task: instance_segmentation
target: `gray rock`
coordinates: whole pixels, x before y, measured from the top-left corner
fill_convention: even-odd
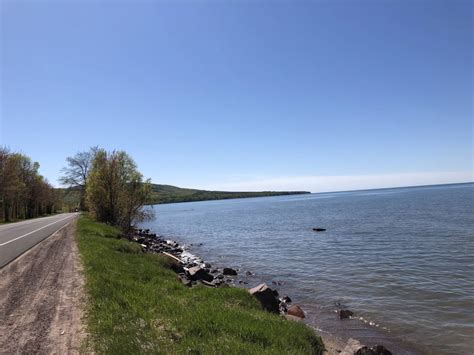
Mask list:
[[[265,283],[263,283],[249,290],[249,293],[257,298],[261,304],[264,309],[270,312],[279,313],[279,307],[278,292],[269,288]]]
[[[187,278],[185,274],[179,274],[178,276],[178,280],[184,285],[190,287],[191,285],[191,280]]]
[[[371,348],[375,353],[375,354],[380,355],[392,355],[392,353],[382,345],[375,345],[375,346]]]
[[[198,266],[191,267],[193,268],[188,269],[188,274],[191,279],[192,280],[196,281],[200,280],[204,280],[209,282],[213,281],[214,277],[204,269]]]

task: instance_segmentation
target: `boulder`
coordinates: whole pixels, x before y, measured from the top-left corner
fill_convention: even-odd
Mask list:
[[[184,285],[190,287],[191,285],[191,280],[187,278],[185,274],[179,274],[177,277],[180,282]]]
[[[288,315],[300,318],[305,318],[305,314],[301,307],[297,305],[292,305],[292,306],[288,308],[287,313]]]
[[[345,319],[349,318],[353,316],[353,312],[349,310],[345,309],[344,311],[344,309],[339,311],[339,316],[341,320],[344,319]]]
[[[392,353],[382,345],[375,345],[374,347],[370,348],[369,349],[366,345],[358,349],[354,354],[355,355],[392,355]]]
[[[353,354],[356,355],[374,355],[376,354],[372,351],[373,350],[367,347],[368,346],[364,346],[360,348]]]
[[[357,351],[359,349],[364,346],[358,340],[351,338],[349,338],[341,352],[343,354],[347,355],[351,354],[355,354]]]
[[[205,280],[201,280],[200,282],[204,285],[208,287],[212,287],[213,288],[217,287],[217,285],[211,282],[209,282]]]
[[[192,280],[196,281],[200,280],[204,280],[209,282],[213,281],[214,277],[204,269],[198,266],[197,266],[189,268],[188,270],[188,274],[191,279]]]
[[[261,304],[264,309],[270,312],[279,313],[279,307],[278,292],[269,288],[265,283],[263,283],[249,290],[249,293],[257,298]]]
[[[233,276],[237,275],[237,271],[231,268],[224,268],[223,270],[223,274],[227,276]]]
[[[298,317],[286,314],[284,316],[285,319],[298,322],[303,322],[303,319]]]
[[[392,355],[392,353],[382,345],[375,345],[375,346],[371,348],[374,352],[375,354],[380,355]]]

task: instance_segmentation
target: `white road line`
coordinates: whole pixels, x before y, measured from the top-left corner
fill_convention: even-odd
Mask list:
[[[0,246],[3,246],[20,239],[25,237],[31,234],[43,229],[60,222],[72,217],[73,216],[67,216],[67,217],[49,224],[40,228],[23,235],[13,239],[4,243],[0,244]]]

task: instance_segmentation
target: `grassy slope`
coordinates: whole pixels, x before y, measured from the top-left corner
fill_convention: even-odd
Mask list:
[[[153,184],[152,204],[163,203],[198,201],[223,199],[240,198],[253,197],[272,196],[309,193],[302,191],[293,191],[295,192],[285,191],[277,192],[273,191],[251,192],[236,192],[214,191],[181,188],[169,185],[165,185]]]
[[[87,320],[93,346],[97,352],[114,354],[150,352],[155,353],[219,354],[226,353],[310,354],[322,352],[322,341],[306,326],[263,311],[257,301],[244,290],[235,288],[210,289],[203,287],[188,288],[177,282],[175,273],[170,270],[167,260],[158,255],[124,252],[136,250],[136,245],[116,238],[117,229],[94,222],[86,217],[81,217],[78,224],[77,240],[84,264],[86,279],[86,287],[89,297]]]

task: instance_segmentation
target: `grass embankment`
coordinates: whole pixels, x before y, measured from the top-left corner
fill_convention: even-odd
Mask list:
[[[88,296],[87,323],[94,350],[99,353],[176,353],[205,354],[240,353],[289,353],[320,354],[323,348],[321,340],[306,326],[263,311],[258,301],[244,290],[236,288],[223,288],[213,289],[202,287],[187,288],[177,281],[176,275],[170,268],[169,261],[161,255],[142,254],[136,244],[116,238],[118,231],[114,228],[93,221],[86,216],[79,219],[77,239],[84,266]]]

